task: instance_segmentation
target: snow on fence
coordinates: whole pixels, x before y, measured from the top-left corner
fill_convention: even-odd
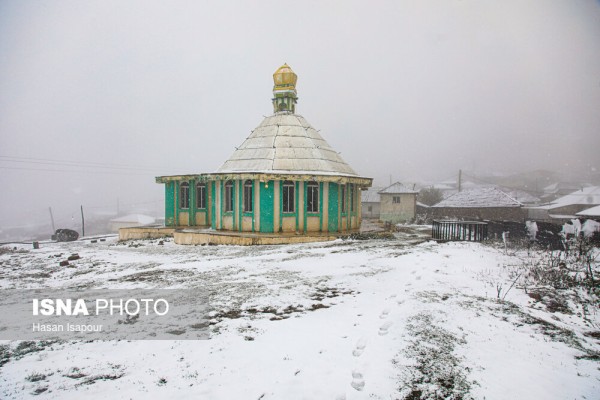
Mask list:
[[[440,221],[434,220],[432,227],[432,238],[437,240],[448,241],[481,241],[487,239],[488,233],[488,224],[484,222],[472,221]]]

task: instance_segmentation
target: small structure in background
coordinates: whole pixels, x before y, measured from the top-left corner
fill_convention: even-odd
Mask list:
[[[381,200],[380,205],[380,221],[389,222],[394,224],[402,222],[406,222],[414,220],[416,213],[416,200],[418,191],[408,187],[399,182],[393,184],[378,192]]]
[[[370,219],[379,219],[380,217],[381,200],[379,192],[384,188],[380,187],[370,187],[372,188],[363,189],[361,192],[361,199],[362,205],[361,214],[363,219],[367,218]]]
[[[479,242],[488,238],[488,227],[487,223],[478,221],[454,221],[441,220],[443,221],[434,220],[432,224],[432,237],[434,240],[445,241],[475,241]]]
[[[567,195],[561,197],[548,204],[536,207],[532,207],[528,208],[528,217],[531,219],[552,222],[566,222],[577,217],[578,213],[582,212],[593,207],[600,205],[600,187],[596,186],[592,186],[577,190]]]
[[[600,221],[600,205],[575,213],[577,217],[579,217],[587,219],[591,219],[596,221]]]
[[[139,214],[130,214],[118,218],[110,219],[110,230],[113,232],[118,232],[122,228],[143,226],[155,224],[156,221],[155,218],[147,215]]]
[[[543,192],[542,199],[543,202],[553,202],[553,201],[583,188],[581,185],[575,182],[557,182],[543,188]]]
[[[458,192],[430,208],[435,218],[440,219],[444,218],[482,221],[482,220],[523,222],[525,219],[525,212],[521,203],[495,187],[484,187]]]

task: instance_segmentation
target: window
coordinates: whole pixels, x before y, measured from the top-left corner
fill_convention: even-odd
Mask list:
[[[284,181],[283,186],[283,194],[282,198],[283,212],[286,213],[295,213],[295,186],[294,182],[290,181]]]
[[[234,200],[233,193],[233,182],[228,180],[225,184],[224,205],[224,211],[227,212],[232,212],[233,210],[233,204]]]
[[[372,206],[368,206],[368,212],[372,212]]]
[[[246,212],[252,212],[253,210],[253,182],[250,180],[246,180],[244,184],[243,193],[243,211]]]
[[[182,209],[188,209],[189,207],[189,184],[188,182],[184,182],[180,184],[180,197],[179,201],[181,210]]]
[[[310,213],[319,213],[319,187],[318,183],[314,182],[309,182],[307,188],[306,211]]]
[[[349,186],[350,204],[350,211],[353,212],[355,211],[355,189],[354,185],[350,184]]]
[[[206,184],[204,183],[198,183],[196,186],[196,205],[197,209],[206,209]]]
[[[344,213],[346,212],[346,187],[345,185],[341,185],[340,188],[341,188],[340,192],[341,200],[341,212]]]
[[[393,196],[392,200],[394,201],[391,201],[395,204],[400,204],[401,202],[401,197],[399,196]]]

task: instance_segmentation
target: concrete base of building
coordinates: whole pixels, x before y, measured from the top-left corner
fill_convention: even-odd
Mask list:
[[[159,226],[151,227],[145,226],[147,227],[139,227],[119,228],[119,240],[121,241],[139,239],[151,239],[169,237],[173,237],[174,231],[175,233],[175,228],[165,227]]]
[[[244,232],[220,231],[204,228],[193,229],[187,228],[145,227],[134,227],[132,228],[123,228],[119,229],[119,240],[146,239],[169,237],[173,237],[176,244],[189,245],[216,245],[220,244],[233,245],[273,245],[330,241],[338,238],[347,236],[356,232],[344,232],[343,234],[331,233],[283,234],[252,233]]]

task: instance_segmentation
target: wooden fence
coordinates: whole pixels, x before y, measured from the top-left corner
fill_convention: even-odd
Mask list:
[[[432,238],[436,240],[445,241],[482,241],[488,238],[488,224],[484,222],[472,221],[451,221],[441,220],[443,221],[434,220],[432,227]]]

